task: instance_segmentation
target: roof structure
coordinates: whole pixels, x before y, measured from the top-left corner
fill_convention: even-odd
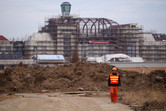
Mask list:
[[[111,61],[114,62],[143,62],[144,60],[140,57],[131,57],[125,54],[108,54],[104,55],[100,57],[88,57],[87,60],[88,61],[96,62],[101,63],[99,62],[103,63],[107,63]]]
[[[33,41],[51,41],[52,39],[49,33],[36,33],[32,34],[31,36],[29,36],[28,40]]]
[[[0,35],[0,41],[7,41],[9,40],[4,37],[5,36]]]
[[[65,60],[64,56],[62,55],[37,55],[37,59],[40,60]]]
[[[151,34],[145,34],[147,33],[143,34],[143,39],[145,42],[149,41],[153,41],[154,43],[155,40],[153,35]]]

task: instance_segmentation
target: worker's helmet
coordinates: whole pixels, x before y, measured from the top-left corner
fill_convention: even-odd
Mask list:
[[[118,68],[114,67],[113,66],[112,71],[117,71],[117,69]]]

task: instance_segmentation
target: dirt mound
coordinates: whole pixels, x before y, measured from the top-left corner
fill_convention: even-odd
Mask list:
[[[154,86],[155,87],[157,87],[162,88],[160,87],[166,88],[166,74],[165,70],[154,70],[156,71],[152,71],[149,75],[148,73],[148,76],[150,80],[148,80],[152,83],[150,84]]]
[[[73,64],[58,66],[51,67],[47,67],[33,66],[35,67],[20,66],[12,68],[6,69],[3,74],[0,74],[0,93],[23,92],[23,93],[28,92],[44,92],[67,91],[72,91],[81,90],[79,89],[86,91],[109,91],[109,87],[107,86],[108,82],[107,80],[113,66],[107,64],[99,63],[79,62]],[[163,97],[164,98],[165,98],[166,86],[166,72],[163,70],[157,70],[145,75],[143,75],[137,72],[131,71],[118,70],[119,75],[120,73],[121,79],[121,88],[118,92],[123,92],[121,97],[120,97],[123,103],[130,104],[135,104],[133,103],[140,104],[141,102],[142,106],[146,101],[146,99],[149,103],[144,104],[144,106],[142,110],[147,110],[146,107],[150,108],[152,106],[153,102],[155,99],[160,97],[160,96],[155,96],[161,93],[161,97],[162,98],[156,101],[160,103]],[[156,106],[152,108],[158,108],[158,106]],[[165,105],[166,101],[163,101]],[[152,92],[153,90],[153,94],[151,94]],[[153,95],[152,99],[152,96],[149,95]],[[137,98],[135,97],[138,96]]]
[[[166,102],[163,102],[154,101],[150,102],[147,102],[143,105],[142,110],[145,111],[166,111]]]
[[[6,92],[40,92],[43,90],[48,90],[48,92],[55,91],[74,91],[81,87],[83,90],[94,91],[104,91],[109,90],[108,86],[107,85],[107,80],[113,66],[106,64],[100,63],[78,62],[78,63],[66,65],[51,67],[42,67],[38,66],[32,67],[26,67],[26,66],[10,68],[5,70],[4,74],[0,74],[0,91],[1,93]],[[134,91],[141,90],[147,88],[154,88],[165,89],[166,81],[166,72],[160,70],[154,71],[147,75],[143,75],[133,71],[126,71],[120,70],[118,71],[121,76],[121,89],[124,91]]]
[[[54,91],[74,91],[81,87],[85,90],[103,90],[101,91],[106,90],[108,89],[107,84],[107,80],[108,74],[112,72],[111,71],[112,66],[105,64],[95,64],[84,62],[78,62],[78,63],[60,66],[50,67],[42,67],[38,66],[32,67],[18,67],[7,69],[6,68],[5,73],[0,76],[0,92],[40,92],[43,90],[48,90],[49,92]]]
[[[165,70],[156,70],[146,75],[138,74],[135,72],[127,72],[126,76],[125,74],[122,70],[121,72],[122,76],[125,75],[122,78],[122,86],[123,90],[121,92],[120,99],[121,99],[120,101],[126,104],[128,104],[134,107],[134,111],[165,111],[166,99],[166,74]],[[137,105],[142,107],[137,107]]]

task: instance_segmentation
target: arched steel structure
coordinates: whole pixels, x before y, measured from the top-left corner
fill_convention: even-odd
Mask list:
[[[110,44],[112,44],[112,46],[118,47],[121,49],[119,50],[124,50],[125,39],[122,38],[121,34],[121,26],[116,22],[112,20],[105,18],[76,18],[69,16],[64,16],[66,17],[61,16],[60,18],[52,18],[47,21],[48,25],[44,26],[40,32],[45,32],[50,33],[53,37],[54,40],[56,40],[58,34],[58,30],[60,30],[56,28],[60,26],[64,27],[65,30],[67,26],[68,27],[76,27],[76,30],[73,32],[72,30],[71,32],[76,38],[78,44],[78,42],[83,43],[87,43],[90,41],[109,41]]]
[[[116,34],[114,33],[119,34],[120,30],[120,25],[116,22],[112,20],[104,18],[78,18],[77,17],[76,22],[78,25],[80,37],[81,35],[84,36],[88,37],[95,36],[110,36]]]
[[[77,31],[80,36],[90,37],[92,36],[99,37],[108,36],[112,36],[116,34],[117,37],[120,33],[120,25],[116,22],[112,20],[105,18],[79,18],[65,17],[61,17],[63,18],[56,19],[56,24],[72,24],[77,25]]]

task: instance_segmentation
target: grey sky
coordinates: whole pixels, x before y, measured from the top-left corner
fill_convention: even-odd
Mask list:
[[[121,24],[132,23],[137,23],[144,26],[145,31],[155,30],[159,33],[166,33],[166,0],[65,0],[72,4],[72,7],[71,14],[80,14],[80,17],[102,17],[111,19]],[[24,37],[33,33],[37,32],[39,27],[44,25],[44,22],[46,18],[55,16],[61,14],[60,6],[62,2],[65,2],[62,0],[0,0],[0,35],[2,35],[8,38],[16,38],[16,39]]]

